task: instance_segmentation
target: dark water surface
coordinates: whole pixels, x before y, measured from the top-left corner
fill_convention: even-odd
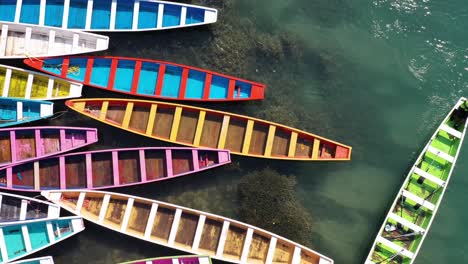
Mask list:
[[[353,146],[352,162],[341,163],[296,163],[233,157],[234,166],[166,182],[122,189],[116,191],[158,199],[238,219],[236,187],[241,177],[250,171],[269,167],[297,177],[299,197],[313,219],[313,233],[308,244],[314,249],[332,258],[338,263],[362,263],[388,210],[408,170],[434,130],[460,96],[468,96],[468,36],[466,32],[468,5],[462,0],[437,1],[395,0],[354,1],[336,0],[221,0],[193,1],[220,8],[219,22],[213,26],[181,30],[135,34],[111,34],[111,48],[106,54],[162,59],[209,69],[267,83],[267,97],[265,101],[223,105],[213,104],[203,106],[251,115],[294,126]],[[465,204],[468,180],[468,148],[466,144],[462,151],[441,207],[418,257],[416,263],[468,263],[467,233],[468,213]],[[88,223],[85,232],[36,255],[54,255],[57,263],[110,263],[139,258],[181,254],[176,251],[136,240]],[[100,128],[100,143],[92,148],[163,145],[168,144],[132,135],[69,112],[49,122],[55,124],[94,126]],[[119,95],[87,88],[83,95],[89,97],[115,97]],[[66,110],[61,102],[57,102],[57,110]]]

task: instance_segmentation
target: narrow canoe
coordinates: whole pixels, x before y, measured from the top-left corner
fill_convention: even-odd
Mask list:
[[[26,221],[22,221],[0,226],[0,263],[6,263],[32,254],[38,251],[53,245],[80,232],[84,230],[83,218],[74,216],[75,217],[65,217],[54,219],[46,219]]]
[[[4,65],[0,65],[0,97],[17,98],[37,100],[44,100],[67,99],[79,97],[81,96],[82,88],[82,84],[68,81],[50,76],[51,75],[42,74],[22,69]]]
[[[0,59],[31,58],[49,56],[62,56],[107,50],[109,42],[109,37],[85,32],[65,30],[64,29],[33,25],[22,24],[16,23],[0,22],[1,33],[0,40]],[[4,8],[0,3],[0,9]]]
[[[226,101],[259,100],[264,98],[265,85],[258,83],[198,68],[162,61],[125,57],[91,56],[47,58],[39,60],[31,60],[25,59],[24,63],[38,70],[73,81],[79,82],[89,86],[116,92],[157,99],[200,101]],[[72,74],[68,72],[69,68],[79,69],[80,74]]]
[[[53,116],[53,102],[24,99],[10,98],[0,98],[0,128],[5,127],[22,124],[47,118]]]
[[[57,27],[65,29],[75,29],[91,31],[112,31],[117,32],[158,30],[194,26],[215,23],[217,19],[217,10],[210,8],[173,2],[158,1],[152,0],[80,0],[58,1],[0,1],[0,10],[4,10],[0,15],[0,20],[5,21]]]
[[[134,133],[152,138],[194,147],[204,147],[230,150],[231,154],[244,155],[254,157],[289,160],[320,161],[339,161],[350,160],[351,152],[351,147],[329,140],[319,136],[282,125],[267,121],[230,113],[183,105],[151,101],[111,98],[96,98],[92,99],[78,99],[66,101],[66,105],[75,111],[102,122]]]
[[[10,264],[54,264],[53,257],[51,256],[47,256],[45,257],[41,257],[29,259],[19,260],[21,261],[10,262]]]
[[[187,255],[183,256],[161,257],[154,258],[144,259],[120,263],[121,264],[211,264],[211,259],[209,256],[191,255]]]
[[[19,260],[21,261],[10,262],[10,264],[54,264],[54,262],[52,256],[48,256],[44,257],[41,257],[29,259]]]
[[[60,213],[60,207],[54,204],[40,200],[24,196],[17,195],[6,193],[0,192],[0,226],[9,223],[18,221],[47,218],[50,219],[58,218]]]
[[[46,126],[44,127],[26,127],[6,129],[0,129],[0,159],[0,167],[24,162],[55,155],[80,148],[97,142],[98,138],[97,129],[93,128],[73,127],[62,127]]]
[[[206,170],[230,163],[230,151],[210,149],[182,148],[166,148],[138,148],[116,149],[93,151],[56,156],[14,166],[3,167],[0,171],[0,188],[25,191],[36,191],[58,189],[75,189],[79,188],[94,189],[113,188],[148,183],[170,179]]]
[[[461,98],[436,130],[410,170],[382,225],[366,259],[366,264],[379,263],[400,263],[409,264],[414,262],[437,212],[453,171],[466,132],[468,111],[462,109],[461,104],[466,102],[466,98]]]
[[[298,263],[309,264],[332,264],[333,260],[310,249],[282,237],[261,229],[235,220],[212,214],[171,204],[139,197],[110,192],[81,190],[42,191],[41,194],[46,198],[72,213],[80,215],[87,220],[115,231],[153,243],[195,254],[207,255],[213,258],[233,263],[275,263],[294,264]]]

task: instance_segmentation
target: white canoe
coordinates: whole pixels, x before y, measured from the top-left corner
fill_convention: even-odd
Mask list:
[[[52,203],[24,196],[17,195],[1,192],[0,193],[0,226],[14,222],[27,220],[38,219],[51,219],[58,218],[60,214],[60,207]]]
[[[48,75],[22,69],[0,64],[0,97],[16,98],[36,100],[60,100],[80,97],[82,92],[83,85],[78,83],[72,82],[59,78]]]
[[[10,264],[54,264],[53,257],[51,256],[45,256],[47,257],[42,257],[27,259],[22,260],[13,262],[10,262]]]
[[[43,26],[32,25],[19,23],[0,22],[1,33],[0,38],[0,59],[28,58],[55,56],[63,56],[107,50],[109,42],[109,37],[90,33]]]

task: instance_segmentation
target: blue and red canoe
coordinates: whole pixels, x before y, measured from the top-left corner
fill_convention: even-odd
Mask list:
[[[258,83],[199,68],[162,61],[126,57],[94,56],[74,56],[72,57],[58,57],[35,60],[23,60],[26,64],[40,71],[97,88],[131,95],[157,99],[196,101],[230,101],[259,100],[264,99],[265,85]]]

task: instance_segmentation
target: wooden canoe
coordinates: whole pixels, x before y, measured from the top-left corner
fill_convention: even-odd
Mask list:
[[[53,102],[24,99],[10,98],[0,98],[0,128],[5,127],[22,124],[47,118],[53,116]]]
[[[33,25],[23,24],[18,23],[0,22],[1,33],[0,40],[0,59],[31,58],[49,56],[62,56],[107,50],[109,42],[109,37],[85,32],[65,30],[64,29]],[[0,3],[0,9],[4,8]]]
[[[193,255],[186,255],[184,256],[160,257],[137,260],[127,262],[123,262],[119,264],[211,264],[211,259],[209,256]]]
[[[36,191],[56,189],[75,189],[79,188],[94,189],[113,188],[148,183],[170,179],[206,170],[230,163],[230,156],[229,151],[212,149],[180,148],[133,148],[92,151],[56,156],[27,163],[5,167],[0,170],[0,188],[27,191]],[[17,179],[19,174],[22,180]]]
[[[54,264],[53,257],[51,256],[47,256],[45,257],[41,257],[29,259],[19,260],[21,261],[10,262],[10,264]]]
[[[235,220],[212,214],[171,204],[139,197],[116,193],[84,190],[58,190],[56,191],[44,191],[40,193],[52,202],[73,213],[81,216],[87,220],[115,231],[153,243],[196,254],[207,255],[213,258],[233,263],[269,264],[274,263],[297,264],[332,264],[333,260],[310,249],[282,237],[261,229]]]
[[[74,57],[42,58],[40,60],[31,60],[25,59],[24,63],[40,71],[73,81],[79,82],[93,87],[126,94],[157,99],[199,101],[207,102],[216,101],[228,101],[259,100],[264,98],[265,85],[258,83],[194,67],[162,61],[125,57],[94,56],[78,56]],[[68,68],[79,69],[80,74],[70,74]]]
[[[82,88],[82,84],[68,81],[50,76],[51,75],[42,74],[22,69],[4,65],[0,65],[0,97],[17,98],[37,100],[52,100],[76,98],[81,96]]]
[[[244,155],[254,157],[288,160],[321,161],[341,161],[350,160],[351,152],[351,147],[335,142],[319,136],[282,125],[267,121],[230,113],[183,105],[151,101],[111,98],[95,98],[91,99],[78,99],[66,101],[66,105],[75,111],[102,122],[134,133],[152,138],[194,147],[205,147],[230,150],[231,154]]]
[[[410,264],[414,262],[438,210],[452,173],[461,148],[468,124],[468,103],[465,98],[461,98],[436,130],[410,170],[382,225],[366,259],[365,264],[380,263],[401,263]],[[465,111],[462,105],[466,103]]]
[[[124,1],[108,0],[71,0],[67,1],[0,1],[0,10],[5,11],[0,13],[0,21],[17,22],[36,25],[57,27],[65,29],[75,29],[91,31],[114,31],[114,32],[160,30],[165,29],[178,28],[215,23],[217,19],[217,9],[172,2],[150,0],[128,0]]]
[[[64,217],[53,219],[43,219],[37,220],[21,221],[0,226],[0,263],[6,263],[32,254],[38,251],[53,245],[80,232],[84,230],[83,218],[74,216],[72,217]]]
[[[0,129],[0,159],[0,167],[10,165],[12,165],[37,159],[55,155],[80,148],[97,142],[98,138],[97,129],[93,128],[71,127],[63,127],[45,126],[43,127],[28,127],[5,129]]]
[[[26,220],[39,219],[46,219],[44,218],[52,219],[60,217],[60,208],[58,205],[29,197],[23,196],[0,192],[0,226],[8,223]]]

